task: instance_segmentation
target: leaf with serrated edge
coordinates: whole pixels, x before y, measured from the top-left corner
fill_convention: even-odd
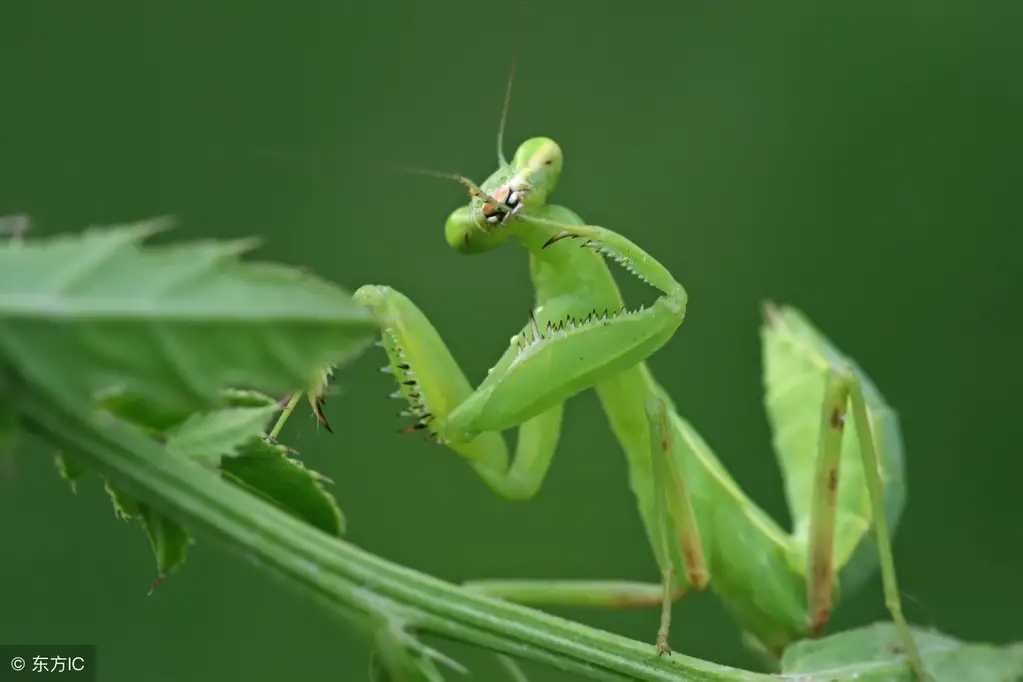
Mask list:
[[[154,586],[171,572],[183,564],[187,555],[187,548],[191,541],[188,532],[173,520],[151,509],[148,505],[138,502],[107,481],[105,485],[114,509],[115,516],[123,521],[135,520],[139,522],[147,536],[157,565],[158,576]]]
[[[177,424],[193,411],[216,407],[223,387],[257,387],[277,397],[314,384],[324,367],[344,361],[366,345],[374,329],[371,319],[342,289],[292,268],[240,261],[238,257],[250,244],[203,242],[174,246],[144,247],[140,242],[166,225],[153,221],[115,228],[91,229],[81,234],[0,246],[0,351],[30,380],[99,401],[122,416],[158,430]]]
[[[158,581],[168,575],[174,570],[183,565],[187,557],[187,549],[191,542],[188,532],[175,521],[153,510],[145,504],[140,504],[140,521],[149,539],[152,550],[156,559],[158,572]]]
[[[260,438],[255,438],[238,448],[236,456],[222,459],[221,467],[225,478],[244,489],[260,496],[284,510],[333,535],[341,535],[344,531],[344,519],[335,499],[323,486],[323,477],[287,455],[285,448],[271,444]]]
[[[218,466],[222,456],[233,455],[238,447],[250,440],[263,434],[269,420],[278,410],[276,403],[259,407],[232,407],[192,415],[181,424],[167,432],[166,449],[171,455],[186,457],[200,461],[209,466]]]
[[[62,452],[58,452],[54,457],[54,463],[60,477],[67,482],[73,493],[77,493],[77,484],[79,480],[89,469],[77,459]]]
[[[130,497],[122,492],[108,481],[105,481],[105,488],[110,498],[112,504],[115,517],[123,521],[128,521],[137,518],[139,511],[138,504]]]
[[[896,629],[892,623],[878,623],[873,625],[843,632],[820,639],[803,640],[789,647],[782,658],[782,672],[789,674],[821,675],[824,679],[853,680],[860,682],[913,682],[915,678],[906,661]],[[936,682],[1004,682],[1023,679],[1023,642],[1004,646],[967,643],[935,631],[914,629],[913,634],[927,668]]]

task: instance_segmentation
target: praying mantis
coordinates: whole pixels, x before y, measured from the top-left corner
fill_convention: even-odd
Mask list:
[[[671,339],[685,318],[687,292],[663,264],[626,237],[607,228],[586,224],[575,212],[549,202],[562,170],[563,153],[556,141],[542,136],[525,140],[508,161],[503,154],[503,137],[510,93],[510,80],[498,135],[498,168],[479,186],[463,176],[450,176],[468,188],[470,202],[452,211],[444,227],[447,243],[461,254],[481,254],[511,243],[527,251],[537,304],[481,384],[474,389],[432,324],[408,297],[387,286],[367,285],[355,291],[355,300],[370,311],[381,329],[381,343],[398,386],[392,397],[408,402],[404,414],[415,419],[409,430],[421,431],[464,458],[492,490],[506,498],[525,499],[537,494],[558,446],[564,401],[592,387],[628,462],[630,483],[661,577],[661,584],[608,581],[479,581],[469,586],[498,597],[531,604],[662,605],[655,651],[667,655],[672,602],[687,592],[711,586],[743,629],[769,652],[778,653],[791,641],[819,632],[827,622],[840,589],[852,589],[880,564],[886,604],[899,631],[904,655],[919,679],[928,677],[901,608],[889,530],[897,522],[904,500],[902,443],[896,416],[865,373],[792,308],[767,306],[761,334],[764,343],[766,403],[794,527],[788,533],[741,490],[653,376],[644,361]],[[658,292],[651,306],[627,309],[609,266],[611,261]],[[519,429],[513,459],[502,430]],[[868,541],[872,527],[877,545]]]

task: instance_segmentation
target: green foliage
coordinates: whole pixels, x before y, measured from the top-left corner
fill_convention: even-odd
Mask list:
[[[168,455],[158,441],[130,424],[84,406],[62,394],[31,385],[24,387],[20,404],[27,427],[62,449],[74,446],[83,459],[133,497],[166,511],[168,515],[217,538],[292,585],[355,627],[365,630],[366,623],[397,623],[409,638],[411,632],[432,634],[538,661],[585,677],[604,680],[634,679],[667,682],[689,679],[724,682],[767,681],[769,677],[679,655],[657,657],[652,646],[513,604],[488,598],[387,561],[320,531],[230,484],[198,464]],[[411,657],[424,649],[405,639]]]
[[[250,388],[282,394],[319,384],[328,364],[345,360],[366,345],[372,326],[367,316],[338,288],[297,271],[275,265],[242,263],[238,258],[251,242],[219,243],[205,242],[179,246],[146,247],[140,242],[167,225],[163,220],[89,231],[79,235],[0,245],[0,351],[27,386],[38,385],[86,405],[95,404],[141,426],[164,443],[165,455],[197,462],[328,533],[341,534],[344,523],[339,507],[323,485],[324,479],[288,455],[285,449],[262,441],[268,422],[280,409],[275,399]],[[184,562],[190,537],[181,525],[106,481],[117,517],[140,522],[149,539],[161,579]],[[12,445],[17,423],[14,400],[0,400],[0,449]],[[86,468],[77,457],[57,454],[56,469],[74,490]],[[16,390],[9,373],[1,374],[0,395],[11,398]]]
[[[297,460],[289,456],[286,448],[269,442],[262,438],[252,438],[239,448],[236,455],[223,458],[221,468],[226,479],[256,494],[287,512],[333,535],[341,535],[344,531],[344,518],[335,498],[324,489],[325,478],[316,472],[306,468]]]
[[[54,463],[60,477],[67,482],[73,492],[77,492],[77,486],[78,482],[88,471],[87,467],[78,459],[65,453],[59,452],[54,457]]]
[[[183,564],[187,555],[187,548],[191,541],[189,534],[184,528],[171,519],[155,511],[145,504],[137,501],[107,481],[106,488],[114,509],[115,516],[124,521],[137,520],[146,534],[157,564],[157,579],[153,586]]]
[[[279,409],[272,401],[262,406],[254,407],[226,407],[218,410],[193,414],[178,426],[168,431],[166,445],[168,452],[173,455],[191,458],[213,467],[220,466],[221,457],[233,455],[242,444],[263,433],[268,421]]]
[[[28,377],[85,398],[98,400],[120,415],[145,426],[161,429],[176,425],[194,411],[218,407],[223,401],[221,389],[255,387],[275,396],[316,384],[326,366],[342,362],[363,348],[372,327],[370,319],[343,290],[296,270],[274,265],[239,262],[238,255],[251,247],[251,242],[204,242],[178,246],[142,247],[142,240],[167,226],[162,220],[114,228],[92,229],[80,235],[0,245],[0,348],[11,364]]]
[[[844,632],[820,639],[805,640],[788,647],[782,661],[782,672],[792,675],[803,674],[809,680],[856,680],[860,682],[912,682],[913,678],[900,649],[898,633],[891,623],[879,623],[874,625]],[[929,673],[939,682],[1017,682],[1023,678],[1023,643],[1003,647],[966,643],[935,631],[915,629],[914,635]]]

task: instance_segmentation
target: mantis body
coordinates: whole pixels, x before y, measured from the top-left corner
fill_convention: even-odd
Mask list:
[[[743,628],[768,650],[778,652],[790,642],[818,631],[827,623],[841,578],[843,590],[861,581],[880,559],[887,605],[902,635],[905,654],[919,677],[926,673],[901,611],[888,530],[897,520],[904,498],[901,443],[895,415],[867,377],[794,310],[769,308],[762,333],[765,346],[767,405],[795,527],[787,533],[738,487],[697,432],[684,420],[643,361],[671,338],[684,319],[687,297],[683,287],[662,264],[623,235],[588,224],[568,208],[547,203],[562,170],[562,151],[552,139],[538,137],[521,143],[510,162],[503,158],[499,136],[499,168],[479,187],[460,177],[471,193],[470,203],[455,210],[444,225],[447,242],[460,253],[482,253],[510,243],[527,251],[537,305],[483,382],[474,389],[431,323],[406,296],[386,286],[364,285],[354,295],[375,317],[398,389],[394,396],[407,401],[413,425],[463,457],[497,494],[523,500],[538,492],[558,444],[563,402],[593,387],[628,461],[630,482],[663,581],[660,586],[608,581],[584,582],[487,581],[475,586],[501,597],[534,604],[581,603],[614,606],[661,602],[662,612],[656,650],[667,653],[671,599],[710,584]],[[650,307],[628,310],[607,264],[611,260],[656,289],[660,295]],[[500,432],[519,428],[514,458]],[[866,539],[869,527],[875,527],[876,548]]]

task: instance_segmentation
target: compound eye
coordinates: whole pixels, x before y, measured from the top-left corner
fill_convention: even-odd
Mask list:
[[[484,203],[481,210],[484,217],[487,221],[492,223],[499,221],[505,212],[497,205],[489,203]]]

